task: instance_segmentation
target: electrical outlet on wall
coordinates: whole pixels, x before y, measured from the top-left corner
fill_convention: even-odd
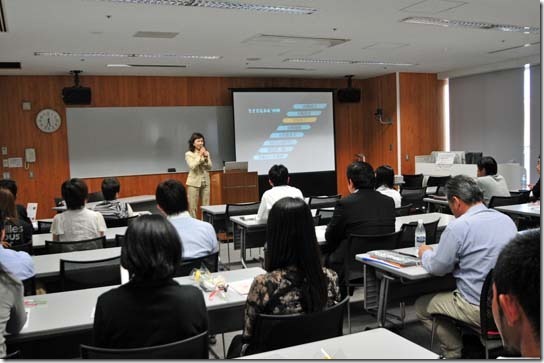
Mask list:
[[[8,151],[7,146],[2,146],[1,150],[2,154],[3,155],[7,155],[8,153]]]
[[[7,159],[3,159],[3,166],[4,168],[8,168],[9,166],[9,160]]]

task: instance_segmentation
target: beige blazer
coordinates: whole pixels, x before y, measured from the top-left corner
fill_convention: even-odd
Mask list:
[[[200,187],[203,185],[210,185],[210,179],[208,171],[212,169],[212,161],[210,156],[207,158],[201,157],[196,149],[195,152],[187,151],[185,154],[185,158],[186,162],[189,167],[189,173],[187,178],[186,185],[196,187]]]

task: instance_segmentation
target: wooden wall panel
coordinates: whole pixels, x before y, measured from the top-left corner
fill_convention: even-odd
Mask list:
[[[68,76],[0,76],[0,145],[8,147],[8,157],[23,156],[25,147],[36,147],[37,160],[27,171],[22,168],[6,169],[19,185],[18,203],[39,202],[38,218],[52,217],[53,198],[60,195],[60,184],[69,177],[69,169],[65,107],[60,97],[61,89],[72,84],[72,78]],[[191,106],[223,106],[232,104],[229,88],[260,87],[345,88],[345,79],[257,78],[196,77],[163,77],[81,76],[81,83],[92,88],[92,105],[84,107]],[[348,193],[344,169],[353,159],[354,154],[362,151],[368,155],[368,161],[375,166],[385,163],[396,166],[396,126],[379,126],[373,116],[379,97],[387,116],[395,117],[395,74],[364,80],[354,80],[354,87],[362,88],[362,102],[352,104],[335,102],[334,109],[336,123],[335,134],[338,192],[344,195]],[[186,172],[154,175],[121,177],[121,196],[153,194],[158,183],[167,178],[175,178],[185,182]],[[41,133],[36,127],[34,120],[37,112],[44,108],[53,108],[61,114],[63,121],[61,129],[52,134]],[[90,192],[100,190],[101,178],[88,178]],[[21,101],[32,101],[32,111],[22,111]],[[34,174],[33,178],[29,177],[30,171]],[[185,144],[187,140],[179,140]],[[388,145],[393,145],[390,151]]]
[[[400,80],[401,133],[401,148],[402,170],[402,174],[411,174],[415,172],[415,156],[430,154],[431,151],[443,149],[443,128],[442,115],[439,116],[439,104],[441,97],[439,97],[439,82],[435,74],[400,73]]]

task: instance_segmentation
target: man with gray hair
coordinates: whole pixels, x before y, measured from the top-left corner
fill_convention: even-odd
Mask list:
[[[449,180],[446,185],[446,193],[449,206],[456,219],[449,223],[436,246],[422,245],[418,252],[422,265],[430,274],[440,276],[452,273],[456,281],[456,289],[451,292],[443,292],[421,296],[415,303],[416,314],[425,327],[432,330],[432,314],[442,314],[480,328],[480,314],[479,307],[482,285],[488,273],[495,265],[498,256],[502,249],[517,233],[516,226],[509,217],[495,210],[486,208],[483,202],[483,194],[474,179],[463,175],[458,175]],[[440,341],[442,353],[446,358],[461,358],[463,345],[461,334],[453,323],[444,319],[436,319],[436,334]]]

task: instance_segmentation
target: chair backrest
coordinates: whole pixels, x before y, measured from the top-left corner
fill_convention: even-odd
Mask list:
[[[340,194],[335,194],[337,195],[323,196],[310,196],[308,202],[310,209],[314,209],[330,207],[335,207],[336,203],[340,198]]]
[[[482,338],[486,339],[490,337],[498,338],[499,334],[498,330],[495,324],[492,312],[492,305],[493,293],[492,289],[493,273],[493,268],[487,275],[482,286],[480,298],[480,311],[481,333]]]
[[[36,295],[36,289],[35,276],[33,276],[31,277],[26,279],[22,281],[24,289],[24,296],[29,296]]]
[[[409,215],[409,213],[413,205],[414,204],[410,203],[408,204],[400,206],[402,207],[395,208],[395,216],[397,217],[401,216],[405,216]]]
[[[124,218],[104,218],[107,228],[111,228],[128,226],[131,223],[137,218],[139,217],[139,215],[135,215],[130,217]]]
[[[102,236],[86,240],[78,241],[66,241],[62,242],[58,241],[45,241],[46,249],[48,254],[54,253],[58,253],[76,251],[98,249],[103,248],[105,242],[105,238],[106,237]]]
[[[208,359],[208,331],[205,331],[195,336],[184,340],[162,345],[141,348],[121,349],[114,349],[102,348],[85,345],[80,345],[81,354],[81,358],[86,359]]]
[[[33,254],[33,248],[32,241],[26,243],[13,245],[9,248],[16,251],[22,251],[26,252],[31,255]]]
[[[102,192],[100,191],[96,192],[90,193],[88,195],[87,202],[96,202],[105,200],[105,199]]]
[[[196,268],[200,268],[203,264],[210,272],[218,272],[218,266],[219,252],[217,252],[212,254],[198,258],[186,260],[182,260],[180,264],[177,268],[175,274],[176,277],[182,276],[186,276],[190,275],[191,271]]]
[[[520,204],[520,196],[516,195],[516,196],[503,197],[497,196],[492,196],[489,202],[488,207],[491,208],[502,206],[518,204]]]
[[[38,227],[37,234],[50,233],[52,222],[39,221],[38,219]]]
[[[437,186],[435,187],[445,186],[448,180],[451,179],[451,175],[447,175],[449,176],[429,176],[427,182],[427,187],[428,187]]]
[[[423,178],[424,178],[423,174],[401,174],[403,175],[404,183],[401,187],[401,189],[406,188],[421,188],[423,183]]]
[[[326,209],[324,209],[318,208],[315,215],[320,217],[319,221],[319,225],[327,225],[330,221],[331,220],[334,213],[334,210]]]
[[[402,198],[402,202],[404,205],[409,204],[414,204],[412,208],[421,209],[424,204],[423,199],[426,195],[426,188],[418,187],[420,188],[402,188],[400,192]]]
[[[512,196],[517,196],[519,199],[519,204],[526,203],[528,203],[530,200],[530,190],[520,190],[518,191],[511,191],[510,194]]]
[[[115,237],[116,238],[112,241],[106,240],[104,243],[104,248],[119,247],[121,247],[124,242],[125,238],[125,235],[116,234]]]
[[[322,311],[307,314],[274,315],[262,314],[258,314],[256,318],[253,336],[248,350],[245,354],[253,354],[287,347],[340,336],[343,334],[343,322],[344,312],[348,302],[347,296],[343,301]]]
[[[403,224],[401,227],[401,231],[396,248],[414,247],[415,231],[417,227],[417,222],[413,222],[411,223]],[[436,242],[437,229],[440,218],[438,220],[426,223],[424,225],[426,232],[426,244],[435,244]]]
[[[117,285],[121,283],[120,270],[120,256],[111,258],[87,261],[75,261],[60,259],[60,269],[61,287],[62,291],[66,291],[90,288],[104,286]]]
[[[233,222],[230,221],[230,217],[233,216],[246,215],[257,214],[261,202],[249,202],[247,203],[240,203],[226,204],[226,227],[227,233],[233,233]]]
[[[2,357],[0,358],[4,360],[13,359],[19,359],[20,354],[20,350],[17,350],[7,354],[6,356]]]
[[[356,261],[355,256],[373,250],[392,250],[396,248],[397,242],[401,231],[397,231],[392,233],[376,235],[368,235],[350,234],[348,241],[348,245],[345,251],[344,262],[344,269],[345,277],[344,281],[348,287],[350,282],[348,281],[363,278],[363,269],[360,262]]]

